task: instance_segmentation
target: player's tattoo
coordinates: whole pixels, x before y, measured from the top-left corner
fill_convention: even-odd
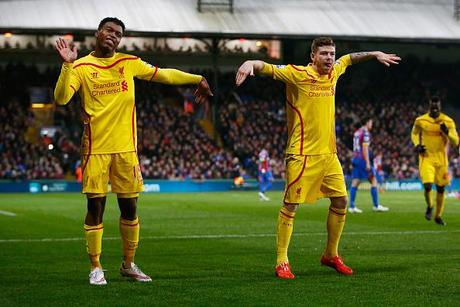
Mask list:
[[[350,56],[353,64],[354,63],[358,63],[360,62],[369,60],[373,58],[372,54],[369,52],[358,52],[356,53],[351,53]]]

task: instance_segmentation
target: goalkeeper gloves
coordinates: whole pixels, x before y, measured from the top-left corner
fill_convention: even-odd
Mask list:
[[[441,123],[440,126],[440,130],[446,135],[448,135],[449,131],[449,130],[445,123]]]
[[[418,144],[420,145],[416,145],[415,150],[418,154],[422,154],[426,152],[426,148],[425,145]]]

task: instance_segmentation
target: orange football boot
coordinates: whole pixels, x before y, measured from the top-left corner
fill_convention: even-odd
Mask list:
[[[275,267],[275,274],[278,278],[283,279],[294,279],[295,277],[295,276],[291,271],[291,269],[289,263],[285,262],[282,263]]]
[[[353,274],[353,270],[349,267],[344,264],[343,259],[339,256],[331,257],[329,258],[324,255],[321,258],[321,264],[324,265],[334,268],[337,272],[346,275],[351,275]]]

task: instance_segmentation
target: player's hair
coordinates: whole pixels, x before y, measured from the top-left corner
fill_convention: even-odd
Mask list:
[[[432,96],[430,99],[430,104],[431,102],[436,103],[440,103],[441,101],[440,97],[438,96]]]
[[[364,117],[361,121],[361,126],[365,126],[368,122],[369,121],[373,119],[372,117],[368,116]]]
[[[99,22],[98,30],[101,30],[104,25],[109,22],[112,22],[122,27],[123,33],[125,30],[125,26],[123,22],[119,19],[115,17],[107,17],[103,19]]]
[[[319,47],[328,46],[334,46],[335,48],[335,44],[332,38],[330,37],[318,37],[314,39],[311,45],[311,52],[314,53],[318,50]]]

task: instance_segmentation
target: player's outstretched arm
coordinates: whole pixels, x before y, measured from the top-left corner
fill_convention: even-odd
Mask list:
[[[401,59],[400,57],[395,54],[390,54],[384,53],[380,51],[373,51],[369,52],[365,52],[351,53],[350,56],[353,64],[354,64],[374,59],[387,66],[393,65],[397,65]]]
[[[249,76],[254,76],[254,72],[261,72],[265,64],[263,61],[257,60],[248,60],[243,63],[239,68],[236,74],[235,83],[236,81],[236,86],[240,86],[246,79]]]
[[[195,100],[197,103],[201,103],[205,102],[208,96],[213,96],[213,94],[208,83],[206,79],[200,75],[192,74],[184,72],[180,70],[174,69],[159,69],[157,74],[155,76],[154,81],[165,84],[176,85],[197,84],[197,88],[194,94],[195,96]]]

